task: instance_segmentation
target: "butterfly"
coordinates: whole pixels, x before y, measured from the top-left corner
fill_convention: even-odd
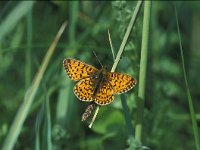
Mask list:
[[[92,66],[81,61],[69,58],[63,61],[63,65],[66,73],[70,79],[74,81],[78,81],[73,90],[76,97],[82,101],[92,102],[92,101],[99,105],[106,105],[111,103],[114,99],[114,94],[121,94],[126,92],[133,88],[136,84],[137,81],[129,75],[113,72],[109,72],[106,67],[102,67],[101,69],[98,69]]]

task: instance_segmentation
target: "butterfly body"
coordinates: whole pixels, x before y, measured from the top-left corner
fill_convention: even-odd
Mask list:
[[[107,71],[106,68],[102,67],[104,68],[101,69],[96,73],[90,77],[92,81],[93,80],[94,80],[93,83],[93,89],[94,87],[93,95],[93,99],[95,99],[96,95],[104,84],[106,84],[104,83],[108,81],[106,81],[106,77],[107,73],[106,75]]]
[[[106,67],[102,67],[102,69],[97,69],[94,67],[78,60],[72,59],[65,59],[63,62],[64,67],[69,78],[75,81],[78,81],[74,88],[74,92],[78,99],[82,100],[83,101],[94,101],[96,104],[101,105],[106,105],[110,103],[114,100],[114,94],[120,94],[125,92],[131,89],[135,86],[136,82],[136,80],[130,76],[126,74],[123,74],[112,72],[107,71]]]

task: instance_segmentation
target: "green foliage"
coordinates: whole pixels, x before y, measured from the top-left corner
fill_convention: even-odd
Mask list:
[[[56,1],[46,2],[33,2],[1,1],[0,20],[0,99],[0,150],[5,142],[16,115],[20,109],[24,99],[28,101],[27,91],[33,81],[51,44],[62,23],[67,19],[68,25],[55,50],[41,79],[31,105],[22,111],[26,112],[25,122],[21,126],[14,149],[18,150],[25,149],[38,149],[101,150],[145,149],[160,150],[167,150],[171,149],[182,150],[195,149],[194,131],[191,120],[186,91],[179,45],[180,40],[177,33],[176,20],[174,6],[167,2],[152,2],[152,7],[149,40],[147,68],[145,86],[145,100],[143,118],[141,144],[133,137],[135,130],[137,106],[136,99],[138,99],[138,85],[124,96],[121,103],[119,95],[115,95],[115,101],[110,105],[101,107],[96,119],[91,129],[87,128],[91,117],[85,122],[81,122],[81,117],[88,103],[77,100],[73,93],[74,83],[66,77],[62,64],[63,58],[75,58],[100,68],[99,64],[92,51],[96,52],[102,63],[111,69],[113,64],[113,57],[108,36],[109,30],[115,55],[117,53],[136,6],[138,2],[120,1],[110,2],[102,1],[60,2]],[[183,50],[183,55],[185,62],[185,69],[193,105],[195,113],[199,113],[200,83],[199,77],[200,55],[199,51],[200,45],[199,21],[200,19],[199,2],[176,2],[178,18]],[[140,10],[120,60],[115,71],[132,75],[140,83],[139,74],[140,68],[142,33],[144,6]],[[199,128],[199,114],[196,114],[197,120],[197,128]]]

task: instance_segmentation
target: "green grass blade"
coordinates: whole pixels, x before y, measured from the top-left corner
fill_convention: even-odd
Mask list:
[[[64,79],[62,84],[61,84],[63,88],[59,90],[58,100],[56,106],[56,121],[58,122],[64,126],[66,126],[67,122],[71,121],[70,120],[70,117],[66,117],[71,115],[69,114],[71,113],[69,113],[71,109],[73,104],[72,103],[73,96],[71,91],[73,91],[72,86],[69,79],[68,81],[67,78],[65,76],[64,71],[63,73]]]
[[[79,1],[71,1],[70,4],[70,12],[69,10],[70,14],[70,18],[69,22],[70,22],[69,27],[70,31],[69,29],[69,43],[71,44],[75,42],[76,25],[77,21],[78,11]]]
[[[136,6],[132,16],[131,21],[130,21],[125,34],[121,44],[118,52],[114,63],[112,67],[111,72],[114,72],[120,60],[122,54],[127,42],[128,38],[135,23],[136,19],[138,15],[138,13],[141,7],[141,5],[143,1],[138,1],[137,5]]]
[[[126,123],[128,132],[129,134],[129,136],[133,137],[134,135],[134,131],[131,121],[131,117],[129,111],[128,104],[127,106],[125,94],[122,94],[121,97],[121,101],[123,109],[123,111]]]
[[[113,46],[112,41],[109,30],[108,28],[108,33],[110,45],[113,58],[113,61],[115,61],[115,55]]]
[[[75,102],[71,100],[74,99],[74,96],[72,92],[72,85],[71,81],[67,79],[63,68],[62,72],[62,76],[64,80],[63,84],[62,85],[63,88],[60,89],[59,94],[56,111],[56,119],[62,126],[66,126],[67,125],[70,129],[70,125],[71,124],[67,123],[71,121],[71,117],[67,117],[70,116],[75,112],[76,108],[76,107],[74,104]],[[69,47],[72,47],[76,41],[75,41],[76,39],[75,34],[76,36],[77,21],[78,17],[79,5],[79,1],[73,1],[69,3],[70,7],[69,14],[69,23],[70,21],[69,28]],[[67,50],[65,54],[66,56],[68,55],[68,51]]]
[[[46,98],[46,104],[45,102],[46,108],[46,126],[47,124],[46,129],[46,134],[47,138],[46,136],[47,140],[46,138],[47,143],[46,141],[47,145],[47,148],[48,150],[52,150],[52,147],[51,134],[52,136],[51,131],[51,117],[50,108],[49,99],[49,95],[47,95]]]
[[[177,29],[179,41],[180,50],[181,60],[183,72],[185,87],[186,87],[186,91],[188,102],[190,112],[192,123],[193,130],[195,142],[196,148],[198,150],[200,150],[200,141],[198,128],[197,123],[196,115],[194,110],[193,101],[191,96],[190,91],[188,84],[185,68],[185,66],[183,54],[183,50],[182,45],[180,32],[179,27],[177,12],[176,7],[175,8],[175,13],[176,19]]]
[[[60,89],[59,92],[57,104],[56,109],[56,118],[57,122],[63,126],[71,128],[69,127],[71,127],[69,122],[71,121],[71,117],[68,117],[74,114],[76,111],[75,101],[71,100],[74,99],[74,96],[72,92],[73,91],[72,86],[72,82],[66,78],[66,75],[64,69],[62,71],[61,77],[64,79],[62,84],[61,85],[63,88]],[[76,30],[79,7],[79,1],[72,1],[68,4],[70,4],[69,17],[70,21],[69,19],[69,47],[71,47],[76,46],[73,44],[78,42],[76,41],[75,40]],[[68,52],[70,51],[66,51],[64,56],[68,56]]]
[[[27,17],[27,50],[25,51],[26,55],[25,71],[25,88],[26,88],[30,85],[31,81],[31,55],[32,39],[32,9],[28,12]]]
[[[139,79],[138,96],[139,97],[137,105],[136,123],[135,134],[135,139],[140,142],[141,142],[142,128],[142,122],[144,105],[145,89],[146,76],[147,60],[147,53],[149,37],[150,18],[151,8],[151,1],[145,1],[144,4],[144,14],[143,23],[142,40],[141,53],[140,66]]]
[[[61,27],[55,38],[45,56],[41,66],[33,81],[32,85],[30,87],[27,91],[25,95],[24,100],[19,109],[11,126],[7,136],[3,144],[3,150],[9,150],[13,149],[21,130],[23,126],[23,124],[29,112],[31,106],[34,99],[39,86],[42,79],[45,71],[52,55],[53,54],[58,41],[60,38],[67,24],[66,21]]]
[[[5,21],[4,19],[0,25],[0,41],[1,41],[3,37],[7,35],[12,29],[14,29],[15,26],[22,17],[26,15],[28,11],[32,8],[34,3],[36,2],[34,1],[21,1],[14,9],[6,18]]]
[[[37,115],[35,125],[35,134],[36,132],[35,137],[35,150],[40,150],[41,145],[40,142],[41,144],[40,134],[42,122],[44,118],[44,102],[41,106],[41,108],[38,114]]]

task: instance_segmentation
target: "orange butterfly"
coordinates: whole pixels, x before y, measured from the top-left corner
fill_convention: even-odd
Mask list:
[[[71,79],[79,82],[75,85],[74,90],[74,92],[78,99],[89,102],[94,101],[96,104],[101,105],[106,105],[111,103],[114,99],[114,94],[119,94],[124,93],[128,91],[133,88],[136,84],[136,80],[130,76],[126,74],[124,74],[112,72],[107,71],[105,67],[101,67],[103,68],[99,70],[98,69],[90,65],[75,59],[64,59],[63,63],[66,73],[69,77]]]

